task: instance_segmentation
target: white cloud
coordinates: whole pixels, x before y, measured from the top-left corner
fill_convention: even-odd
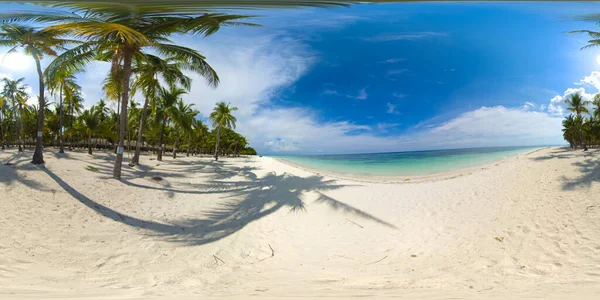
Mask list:
[[[285,139],[278,138],[276,139],[263,142],[265,146],[276,152],[288,152],[295,151],[299,150],[299,148],[292,144],[287,142]]]
[[[529,145],[554,144],[562,143],[561,130],[561,118],[550,116],[546,113],[526,111],[516,108],[508,108],[501,106],[494,107],[484,107],[464,113],[442,124],[428,126],[421,130],[409,130],[407,134],[388,136],[379,136],[376,131],[383,132],[387,129],[400,125],[392,123],[378,123],[374,129],[345,122],[319,123],[309,114],[299,114],[295,121],[296,125],[291,125],[277,133],[287,142],[294,141],[295,151],[307,153],[316,153],[320,150],[325,153],[346,153],[411,150],[462,147]],[[285,124],[277,123],[273,127],[277,128]],[[268,123],[268,116],[263,122]]]
[[[378,62],[378,64],[392,64],[404,61],[407,59],[403,58],[391,58],[386,60]]]
[[[524,110],[527,111],[534,107],[535,105],[531,102],[524,102],[522,106],[520,107]]]
[[[396,75],[405,73],[409,71],[408,69],[396,69],[392,70],[388,70],[387,73],[389,75]]]
[[[403,40],[414,40],[427,38],[434,37],[446,36],[446,33],[438,32],[413,32],[415,33],[397,34],[388,34],[371,37],[360,38],[365,41],[376,42],[383,42]]]
[[[399,114],[399,113],[396,109],[396,105],[388,102],[387,105],[387,111],[385,111],[389,114]]]
[[[354,98],[360,100],[366,100],[368,98],[368,94],[366,92],[366,87],[361,89],[360,89],[358,93]]]
[[[525,111],[518,109],[513,109],[500,106],[493,107],[482,107],[476,110],[464,113],[457,117],[430,130],[430,134],[441,139],[441,142],[452,143],[458,146],[467,145],[493,145],[546,144],[558,141],[555,139],[560,136],[561,122],[562,118],[549,116],[547,113]]]
[[[588,84],[593,86],[598,90],[600,91],[600,72],[598,71],[594,71],[588,76],[586,76],[581,80],[580,81],[581,84]]]
[[[355,94],[347,94],[341,93],[335,89],[330,88],[326,88],[322,93],[322,94],[329,95],[341,96],[354,99],[361,100],[365,100],[368,98],[368,94],[366,91],[367,87],[365,87],[361,89]]]

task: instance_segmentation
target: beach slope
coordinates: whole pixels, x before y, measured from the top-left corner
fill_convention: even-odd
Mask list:
[[[184,157],[158,162],[142,156],[142,167],[124,167],[122,181],[111,179],[114,154],[99,152],[91,156],[81,152],[58,153],[47,151],[45,167],[30,164],[30,153],[0,152],[0,187],[0,299],[74,298],[103,299],[193,298],[204,297],[246,298],[251,295],[263,298],[279,298],[283,296],[345,298],[357,296],[419,298],[524,298],[528,297],[593,299],[600,291],[600,150],[586,152],[554,147],[516,156],[450,177],[392,184],[335,178],[303,170],[268,157],[224,158],[217,163],[208,157]]]

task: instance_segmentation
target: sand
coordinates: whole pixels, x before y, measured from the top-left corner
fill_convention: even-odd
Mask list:
[[[593,149],[586,153],[562,148],[546,148],[469,171],[459,176],[393,184],[334,178],[303,170],[268,157],[226,158],[214,163],[209,157],[166,157],[162,163],[142,156],[142,167],[125,167],[122,181],[111,180],[113,153],[99,152],[90,157],[85,151],[60,154],[47,149],[44,168],[29,164],[31,153],[17,155],[13,150],[0,152],[0,160],[12,165],[0,165],[0,299],[126,299],[245,298],[278,299],[285,297],[343,299],[355,297],[390,298],[496,298],[598,299],[600,286],[600,150]]]

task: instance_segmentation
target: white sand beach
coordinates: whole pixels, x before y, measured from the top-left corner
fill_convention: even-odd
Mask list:
[[[178,299],[207,297],[245,299],[252,296],[263,299],[288,297],[341,299],[363,297],[435,298],[511,299],[534,297],[549,299],[597,299],[600,288],[600,150],[585,152],[554,147],[516,156],[452,178],[388,184],[335,178],[311,173],[267,157],[227,158],[215,163],[208,157],[167,157],[160,163],[144,155],[141,168],[124,166],[122,181],[111,179],[113,153],[99,152],[90,157],[84,151],[61,154],[47,150],[45,166],[30,165],[31,153],[0,152],[0,171],[0,299],[132,299],[167,298]]]

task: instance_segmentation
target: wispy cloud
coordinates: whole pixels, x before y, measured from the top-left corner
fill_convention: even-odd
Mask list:
[[[398,69],[388,70],[387,73],[389,75],[397,75],[405,73],[409,71],[408,69],[404,68],[402,69]]]
[[[394,92],[392,95],[393,97],[403,99],[401,98],[405,98],[409,96],[410,95],[406,94]]]
[[[401,123],[391,123],[381,122],[383,123],[378,123],[376,126],[376,128],[380,131],[386,132],[388,129],[396,127],[401,125]]]
[[[536,106],[535,105],[535,104],[531,102],[526,102],[528,101],[524,102],[522,106],[520,107],[524,110],[527,111]]]
[[[400,114],[397,110],[397,109],[396,105],[388,102],[386,105],[387,106],[387,110],[386,113],[391,114]]]
[[[360,89],[357,95],[352,98],[356,99],[361,100],[366,100],[368,97],[368,95],[366,91],[366,87],[361,89]]]
[[[416,32],[412,33],[394,34],[386,34],[377,36],[369,37],[365,37],[359,38],[362,40],[372,42],[383,42],[403,40],[416,40],[420,39],[436,37],[447,36],[447,34],[442,32],[434,32],[428,31],[430,32]]]
[[[365,87],[361,89],[355,94],[348,94],[342,93],[337,90],[332,88],[328,88],[323,91],[322,94],[329,95],[339,96],[360,100],[365,100],[368,98],[367,87]]]
[[[406,61],[406,59],[404,58],[391,58],[389,59],[377,62],[379,64],[394,64],[399,62]]]

